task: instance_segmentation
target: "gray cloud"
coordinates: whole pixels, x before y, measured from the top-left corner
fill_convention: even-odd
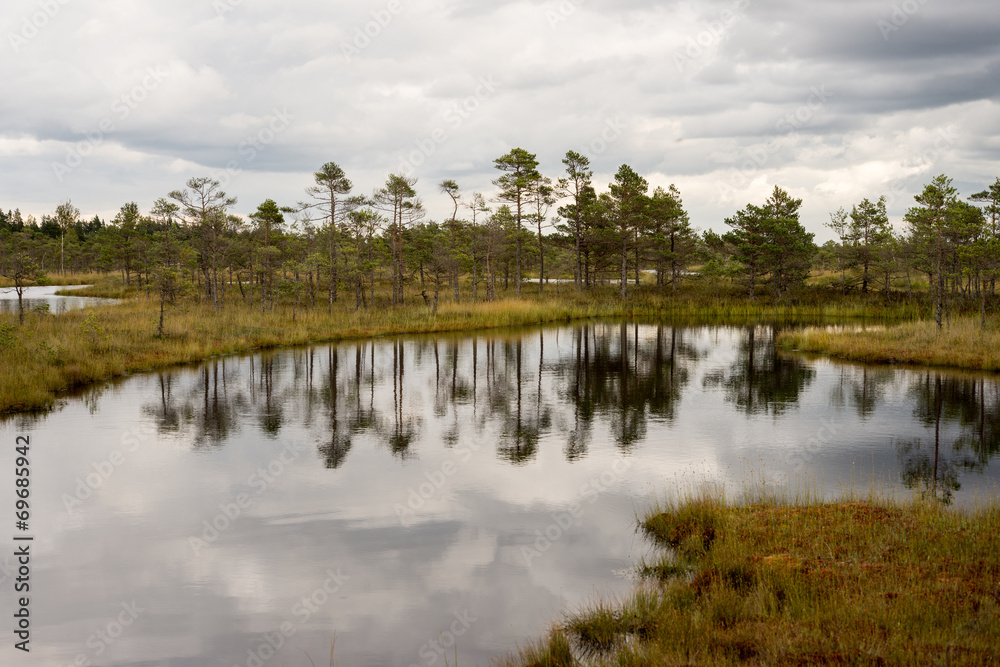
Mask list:
[[[491,190],[494,158],[518,144],[538,154],[544,168],[556,176],[566,149],[586,150],[611,120],[625,127],[616,140],[590,156],[601,179],[628,162],[658,185],[678,182],[696,225],[720,228],[722,218],[779,182],[805,198],[804,223],[822,236],[828,211],[872,195],[901,177],[915,193],[926,176],[943,171],[977,188],[993,179],[1000,143],[995,115],[1000,67],[1000,18],[987,0],[951,5],[909,0],[654,3],[647,1],[456,2],[452,0],[345,3],[186,0],[170,4],[66,3],[27,39],[23,34],[40,7],[32,0],[14,0],[0,28],[8,53],[0,62],[5,95],[0,100],[0,206],[42,215],[69,197],[88,214],[112,215],[123,202],[135,199],[144,207],[193,175],[214,173],[235,160],[242,171],[228,186],[246,213],[267,197],[290,203],[300,198],[315,168],[332,159],[343,165],[361,192],[370,192],[438,129],[446,131],[414,173],[433,217],[447,216],[448,205],[432,184],[456,176],[465,190]],[[727,201],[717,195],[748,151],[776,138],[781,144]],[[907,168],[928,137],[951,128],[960,134],[948,152],[917,174]],[[52,169],[109,119],[115,126],[76,168],[60,180]],[[267,129],[270,116],[284,110],[295,119],[249,159],[245,141]],[[121,100],[142,85],[148,67],[170,72],[153,88],[123,114]],[[832,93],[793,128],[780,122],[800,112],[817,86]],[[464,106],[485,77],[501,84],[469,110]]]

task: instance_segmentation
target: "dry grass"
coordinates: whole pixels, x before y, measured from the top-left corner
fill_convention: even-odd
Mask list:
[[[106,274],[92,272],[80,273],[75,273],[69,272],[64,275],[56,273],[49,274],[39,283],[45,285],[89,285],[101,281],[118,280],[113,277],[110,277]],[[0,288],[12,287],[14,282],[5,277],[0,277]]]
[[[583,663],[624,665],[743,664],[794,665],[819,664],[991,664],[1000,659],[1000,551],[994,538],[1000,527],[1000,509],[996,505],[968,514],[918,502],[902,506],[876,500],[817,504],[767,504],[733,507],[718,499],[688,499],[664,512],[654,511],[640,525],[663,550],[661,566],[645,570],[655,580],[637,587],[631,597],[616,603],[600,603],[568,619],[562,626]],[[539,664],[528,656],[520,663],[514,656],[505,665]],[[544,652],[544,645],[534,645],[534,656]]]
[[[826,354],[845,359],[871,363],[902,363],[954,367],[981,370],[1000,370],[1000,329],[995,318],[990,319],[985,330],[981,328],[978,318],[964,317],[955,319],[940,331],[932,321],[909,322],[890,326],[852,328],[822,327],[782,333],[779,338],[780,345],[802,351]]]

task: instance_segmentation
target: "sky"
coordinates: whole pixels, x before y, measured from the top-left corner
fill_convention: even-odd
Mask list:
[[[112,218],[124,203],[135,200],[144,211],[194,176],[216,177],[238,201],[233,212],[246,216],[268,197],[288,207],[306,199],[315,171],[331,160],[342,166],[358,194],[372,194],[392,172],[413,176],[430,220],[448,219],[453,206],[437,185],[446,178],[457,181],[466,201],[474,191],[494,197],[495,159],[517,146],[537,155],[543,174],[558,178],[568,149],[590,157],[596,188],[603,192],[622,163],[630,165],[655,187],[676,184],[695,227],[725,231],[724,220],[749,203],[762,203],[777,184],[803,201],[799,219],[820,242],[833,237],[825,225],[833,211],[885,195],[896,228],[916,195],[936,174],[948,174],[964,197],[984,189],[1000,175],[1000,13],[994,0],[756,0],[657,2],[641,0],[381,0],[358,2],[283,0],[7,0],[0,24],[0,207],[39,217],[69,199],[88,217]]]

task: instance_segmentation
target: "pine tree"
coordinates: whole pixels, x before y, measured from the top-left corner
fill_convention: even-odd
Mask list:
[[[331,161],[323,165],[320,170],[314,173],[314,185],[306,188],[306,193],[316,201],[309,203],[299,203],[299,210],[318,209],[327,236],[328,288],[328,312],[332,312],[333,305],[338,299],[338,259],[337,255],[339,227],[351,210],[357,208],[358,200],[348,197],[354,186],[339,165]]]
[[[586,208],[588,204],[588,194],[593,195],[591,180],[593,173],[590,169],[590,163],[587,157],[570,150],[562,161],[566,168],[567,176],[557,182],[557,196],[573,198],[571,203],[558,209],[558,214],[568,221],[568,231],[572,238],[575,256],[574,271],[574,280],[577,290],[581,289],[585,286],[584,277],[583,257],[586,229]]]
[[[389,215],[389,242],[392,252],[392,265],[393,305],[404,303],[403,239],[405,226],[415,223],[425,215],[422,203],[417,197],[414,187],[416,179],[394,174],[390,174],[384,187],[376,191],[373,197],[373,206]]]
[[[741,264],[741,272],[746,279],[749,297],[755,298],[757,285],[767,277],[777,299],[790,289],[802,284],[809,273],[815,249],[813,235],[805,231],[798,219],[798,210],[802,203],[802,199],[794,199],[785,191],[777,186],[763,206],[748,204],[746,208],[724,222],[734,228],[724,236],[724,240],[733,246],[733,258]]]
[[[798,220],[798,211],[802,203],[802,199],[794,199],[784,190],[777,186],[765,204],[767,230],[771,240],[768,246],[769,261],[771,268],[771,281],[775,296],[778,299],[789,290],[802,285],[810,272],[812,258],[816,250],[813,240],[813,234],[807,232]]]
[[[508,203],[516,226],[513,235],[516,252],[516,292],[520,296],[522,279],[522,252],[523,238],[521,232],[523,228],[523,221],[530,216],[530,204],[531,196],[542,177],[537,168],[539,163],[536,156],[521,148],[516,148],[494,161],[495,167],[504,174],[492,183],[499,188],[498,201]]]
[[[620,252],[620,295],[623,299],[627,296],[628,252],[636,243],[636,239],[647,219],[647,199],[648,182],[627,165],[622,165],[609,187],[610,191],[611,218]]]
[[[873,203],[867,198],[853,208],[850,217],[849,232],[852,243],[849,264],[862,270],[862,293],[867,293],[870,280],[870,272],[884,245],[890,241],[892,236],[887,214],[885,196]]]
[[[675,293],[681,281],[681,275],[691,260],[697,248],[697,237],[684,210],[679,191],[673,184],[667,190],[657,187],[649,201],[649,240],[653,256],[656,262],[657,286],[665,285],[665,274],[670,276],[671,291]]]
[[[957,200],[957,190],[951,185],[952,181],[944,175],[939,175],[930,184],[926,185],[922,193],[914,197],[918,205],[909,209],[904,218],[909,225],[911,242],[931,259],[929,274],[934,276],[934,289],[935,319],[938,327],[943,328],[945,277],[944,279],[944,262],[948,228],[952,224]]]

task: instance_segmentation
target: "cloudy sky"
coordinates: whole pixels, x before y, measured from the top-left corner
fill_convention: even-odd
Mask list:
[[[0,82],[0,207],[40,216],[69,198],[88,216],[112,217],[122,204],[135,199],[143,209],[193,176],[215,176],[239,199],[236,212],[246,215],[267,197],[289,206],[302,199],[316,169],[329,160],[342,165],[359,193],[368,194],[394,172],[412,173],[432,219],[450,216],[450,202],[435,186],[444,178],[456,179],[464,192],[493,193],[494,159],[516,146],[536,153],[547,176],[559,176],[567,149],[590,155],[599,191],[626,162],[655,185],[678,185],[695,226],[722,230],[725,218],[749,202],[761,202],[777,183],[804,200],[802,222],[823,241],[830,211],[885,194],[895,224],[925,182],[941,172],[952,177],[964,196],[983,189],[1000,174],[1000,12],[993,0],[745,0],[670,2],[639,0],[380,0],[348,3],[262,0],[7,0],[0,26]]]

